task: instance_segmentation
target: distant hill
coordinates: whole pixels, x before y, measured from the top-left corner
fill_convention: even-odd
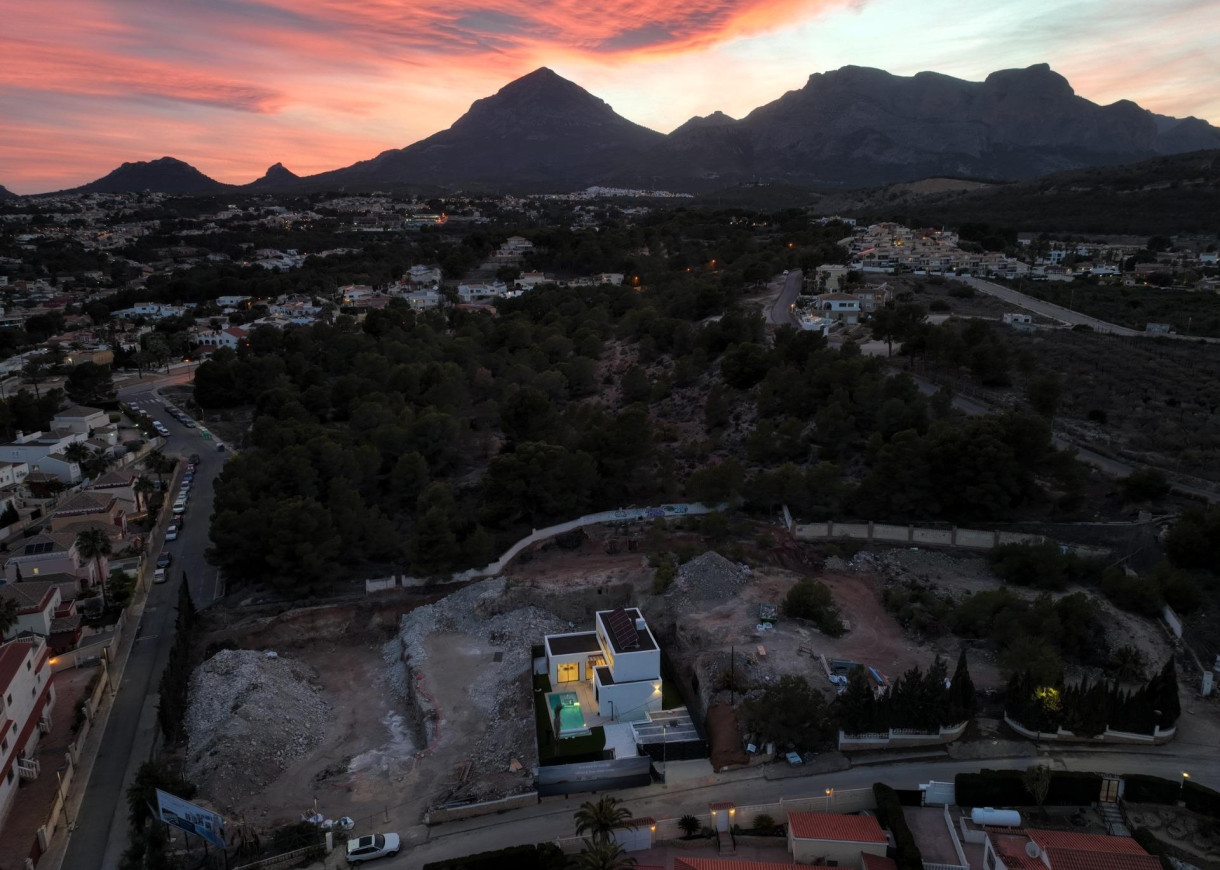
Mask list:
[[[6,188],[0,185],[0,200],[9,200],[18,198],[18,195],[13,193]]]
[[[242,189],[252,191],[283,191],[292,189],[300,185],[300,177],[286,168],[278,162],[268,168],[262,177],[248,184],[243,185]]]
[[[542,68],[511,83],[492,96],[477,101],[450,128],[402,149],[387,151],[370,160],[306,179],[310,186],[421,184],[430,185],[479,185],[498,188],[565,189],[608,181],[625,166],[639,161],[666,137],[617,115],[609,105],[549,69]]]
[[[77,193],[116,193],[145,191],[174,194],[209,194],[231,189],[231,187],[208,177],[187,163],[171,157],[163,157],[155,160],[125,163],[102,178],[66,192]]]
[[[1210,150],[1148,160],[1122,166],[1098,167],[1057,173],[1029,181],[994,186],[973,191],[958,191],[920,195],[894,187],[868,192],[854,198],[854,207],[861,213],[876,217],[904,217],[918,225],[959,225],[965,222],[978,222],[1030,231],[1041,231],[1148,235],[1165,233],[1220,232],[1220,150]],[[836,202],[824,197],[818,208],[831,211],[851,209],[852,202]]]

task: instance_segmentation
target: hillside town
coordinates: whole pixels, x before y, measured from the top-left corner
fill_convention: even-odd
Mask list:
[[[1214,440],[1215,384],[1191,380],[1218,363],[1220,267],[1214,235],[1110,236],[925,227],[803,210],[691,209],[688,195],[639,187],[530,196],[62,194],[0,202],[0,612],[5,779],[0,779],[0,867],[345,866],[382,858],[384,867],[623,867],[722,870],[839,866],[870,870],[1213,868],[1220,850],[1220,642],[1215,615],[1220,455]]]

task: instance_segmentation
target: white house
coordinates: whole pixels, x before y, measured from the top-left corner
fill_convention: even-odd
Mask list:
[[[0,491],[19,485],[25,480],[29,473],[28,462],[14,462],[0,461]]]
[[[458,294],[461,302],[466,304],[504,296],[507,291],[507,286],[502,282],[497,281],[490,283],[461,283],[458,288]]]
[[[850,324],[858,324],[861,307],[859,298],[854,295],[838,292],[820,294],[816,298],[816,308],[826,316],[834,320]]]
[[[635,721],[646,719],[648,713],[662,710],[662,685],[659,647],[638,608],[619,608],[596,612],[594,631],[546,636],[545,641],[547,668],[554,694],[560,695],[575,694],[589,714],[610,721]]]
[[[163,319],[173,317],[182,317],[187,310],[183,307],[148,302],[146,303],[139,303],[129,308],[112,312],[113,317],[121,319],[133,319],[137,317],[144,317],[152,319]]]
[[[34,780],[42,776],[54,776],[54,771],[42,771],[34,755],[42,734],[51,730],[51,710],[55,701],[49,648],[42,637],[33,636],[12,641],[0,647],[0,754],[3,760],[0,769],[0,825],[4,821],[14,802],[20,779]]]
[[[66,459],[62,451],[71,443],[88,441],[85,434],[58,430],[53,432],[18,433],[14,441],[0,444],[0,461],[27,464],[31,470],[38,470],[51,475],[66,483],[76,483],[82,478],[79,465]]]
[[[97,430],[111,426],[108,414],[100,409],[76,405],[60,411],[51,421],[52,428],[56,430],[63,430],[88,436]]]
[[[224,295],[217,298],[216,303],[220,308],[235,308],[243,303],[252,299],[252,297],[247,295]]]

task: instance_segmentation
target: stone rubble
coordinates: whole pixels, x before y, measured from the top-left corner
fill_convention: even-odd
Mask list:
[[[266,652],[253,650],[222,650],[196,668],[191,681],[191,704],[185,721],[188,740],[187,774],[200,790],[222,805],[235,805],[238,800],[259,793],[295,760],[313,749],[323,738],[328,710],[316,673],[310,668],[283,656],[269,657]]]
[[[751,571],[747,566],[734,563],[714,551],[708,551],[679,567],[673,586],[676,596],[688,602],[720,602],[735,597],[743,586],[749,582]]]

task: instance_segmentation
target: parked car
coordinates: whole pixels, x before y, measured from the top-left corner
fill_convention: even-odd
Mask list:
[[[178,516],[184,514],[186,507],[186,501],[179,501],[174,504],[172,511],[173,515]]]
[[[400,837],[394,833],[370,835],[350,840],[347,846],[347,863],[352,864],[361,863],[383,857],[395,856],[398,852],[400,847]]]
[[[172,562],[172,554],[166,551],[162,551],[159,555],[156,561],[156,567],[161,568],[168,567]]]
[[[201,462],[201,458],[199,454],[195,453],[190,455],[189,460],[192,465],[197,465]]]
[[[167,569],[163,567],[159,567],[154,570],[153,580],[154,584],[162,584],[168,581]]]
[[[196,428],[196,424],[188,418],[182,418],[182,425],[189,429]]]
[[[226,446],[222,443],[217,443],[216,448],[217,452],[226,452]]]
[[[165,538],[166,542],[176,540],[182,525],[176,520],[167,527]]]

